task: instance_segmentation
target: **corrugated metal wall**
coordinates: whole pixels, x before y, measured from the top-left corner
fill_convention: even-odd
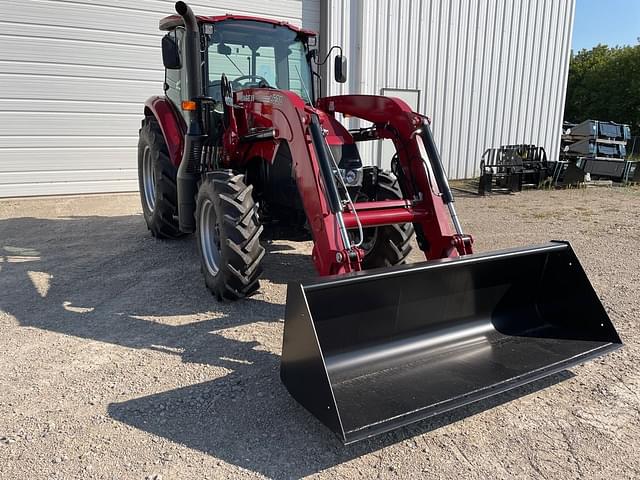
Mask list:
[[[137,190],[137,137],[144,100],[150,95],[162,93],[163,70],[160,49],[159,19],[173,12],[174,0],[0,0],[0,151],[0,197],[7,196]],[[319,0],[279,0],[275,1],[241,0],[195,0],[189,3],[197,14],[223,14],[228,12],[276,18],[317,30],[319,26]]]
[[[386,0],[327,0],[322,3],[327,21],[325,40],[344,46],[349,59],[349,83],[342,85],[331,84],[331,91],[380,94],[383,88],[420,89],[420,111],[431,116],[435,135],[452,178],[473,176],[483,149],[505,143],[528,142],[545,145],[551,157],[557,156],[575,0]],[[159,47],[158,19],[172,11],[174,0],[0,0],[0,175],[0,196],[136,190],[136,147],[142,101],[151,94],[160,93],[163,76]],[[231,12],[269,16],[319,30],[320,0],[241,1],[237,0],[195,1],[192,5],[197,13],[216,14]],[[364,157],[377,161],[377,151],[363,149]]]
[[[477,175],[480,156],[486,148],[515,143],[530,143],[544,146],[551,159],[558,155],[574,14],[575,0],[328,0],[323,13],[326,26],[325,45],[342,44],[349,59],[349,82],[344,85],[329,84],[329,92],[379,94],[383,88],[420,89],[419,111],[431,117],[434,135],[451,178],[467,178]],[[364,158],[377,159],[377,148],[362,148]]]

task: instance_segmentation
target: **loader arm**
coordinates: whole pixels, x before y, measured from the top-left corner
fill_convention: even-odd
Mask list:
[[[318,108],[331,114],[340,113],[372,122],[376,128],[377,138],[392,140],[396,149],[400,168],[399,179],[405,199],[410,202],[395,215],[388,215],[387,223],[400,223],[404,220],[414,222],[420,246],[427,259],[450,258],[472,253],[472,237],[463,234],[453,207],[453,198],[436,148],[432,139],[428,119],[420,114],[413,112],[409,106],[400,99],[380,96],[360,95],[346,95],[322,98],[318,100]],[[358,205],[358,209],[367,209],[366,205]]]
[[[319,275],[331,275],[360,270],[360,259],[349,247],[340,231],[340,218],[342,207],[334,203],[331,189],[336,188],[327,169],[328,165],[323,166],[322,161],[327,162],[327,158],[320,158],[326,151],[323,138],[313,134],[314,128],[318,131],[320,121],[317,112],[293,92],[257,88],[243,90],[235,94],[235,103],[239,108],[234,110],[234,115],[245,117],[236,119],[238,133],[229,128],[225,132],[223,141],[226,145],[232,142],[232,138],[237,136],[236,147],[227,159],[230,164],[245,161],[255,152],[268,152],[271,156],[274,152],[274,142],[287,142],[291,151],[295,179],[314,241],[312,258]],[[263,139],[259,137],[252,142],[252,132],[273,128],[272,138]]]
[[[266,89],[245,89],[235,95],[235,108],[227,105],[230,122],[224,136],[225,151],[231,152],[227,160],[230,165],[248,159],[251,151],[274,152],[273,141],[287,141],[291,150],[295,177],[314,241],[313,260],[320,275],[340,274],[361,269],[362,252],[350,244],[345,232],[360,225],[365,228],[398,223],[413,223],[416,228],[419,243],[427,259],[450,258],[471,253],[471,236],[463,235],[460,227],[453,229],[458,220],[454,213],[452,226],[453,199],[425,117],[411,111],[410,107],[399,99],[361,95],[339,96],[320,99],[316,109],[309,107],[295,93]],[[390,138],[396,147],[400,167],[399,178],[405,200],[397,202],[365,202],[349,205],[339,201],[333,177],[333,167],[324,135],[334,128],[326,115],[333,117],[337,111],[375,123],[378,138]],[[252,132],[273,128],[273,138],[255,141],[241,141],[255,136]]]

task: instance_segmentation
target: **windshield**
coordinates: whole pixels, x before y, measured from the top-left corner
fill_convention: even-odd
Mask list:
[[[220,80],[223,73],[227,76],[235,90],[253,87],[269,87],[296,92],[306,103],[312,104],[311,74],[306,58],[306,46],[297,33],[286,27],[254,21],[236,20],[227,20],[213,24],[214,32],[208,36],[208,95],[221,101]]]

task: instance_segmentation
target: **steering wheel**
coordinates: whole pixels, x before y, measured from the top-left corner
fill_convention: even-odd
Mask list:
[[[262,82],[264,83],[266,87],[270,87],[269,83],[268,82],[264,77],[257,75],[242,75],[232,80],[232,84],[236,85],[236,88],[244,87],[239,83],[243,80],[249,80],[253,79],[258,80],[258,85],[261,81]]]

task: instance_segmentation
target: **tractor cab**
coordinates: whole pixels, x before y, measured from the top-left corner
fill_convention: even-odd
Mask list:
[[[274,220],[268,223],[288,224],[286,230],[291,238],[309,238],[307,220],[298,191],[289,142],[273,141],[278,133],[286,136],[285,131],[277,132],[273,124],[273,114],[281,109],[286,97],[294,100],[297,109],[319,115],[329,148],[329,153],[343,179],[338,188],[358,198],[364,198],[365,173],[359,153],[351,135],[334,117],[314,108],[317,102],[320,76],[314,72],[314,64],[319,65],[315,33],[284,22],[236,15],[194,16],[193,37],[180,16],[170,16],[160,21],[160,29],[168,32],[162,40],[163,63],[166,69],[165,84],[166,96],[185,121],[185,129],[198,125],[192,138],[197,137],[202,149],[199,164],[206,171],[233,165],[240,168],[253,183],[254,195],[261,200],[261,218]],[[340,51],[335,60],[335,81],[346,81],[346,61]],[[256,157],[266,161],[255,161]]]
[[[202,95],[222,104],[222,75],[227,77],[233,92],[249,88],[269,88],[292,91],[310,105],[314,103],[316,96],[311,60],[315,55],[315,32],[298,28],[285,22],[234,15],[218,16],[196,16],[201,35]],[[182,88],[188,81],[180,60],[183,56],[185,31],[182,19],[178,16],[170,16],[160,21],[160,29],[169,31],[163,41],[163,57],[167,71],[165,89],[169,98],[179,107],[183,99],[181,93]]]
[[[223,74],[227,75],[234,91],[250,88],[270,88],[293,91],[307,103],[312,105],[314,98],[314,91],[311,68],[308,59],[308,37],[286,26],[251,20],[227,20],[213,24],[203,25],[207,46],[205,63],[208,95],[221,101],[220,94],[220,80]]]

